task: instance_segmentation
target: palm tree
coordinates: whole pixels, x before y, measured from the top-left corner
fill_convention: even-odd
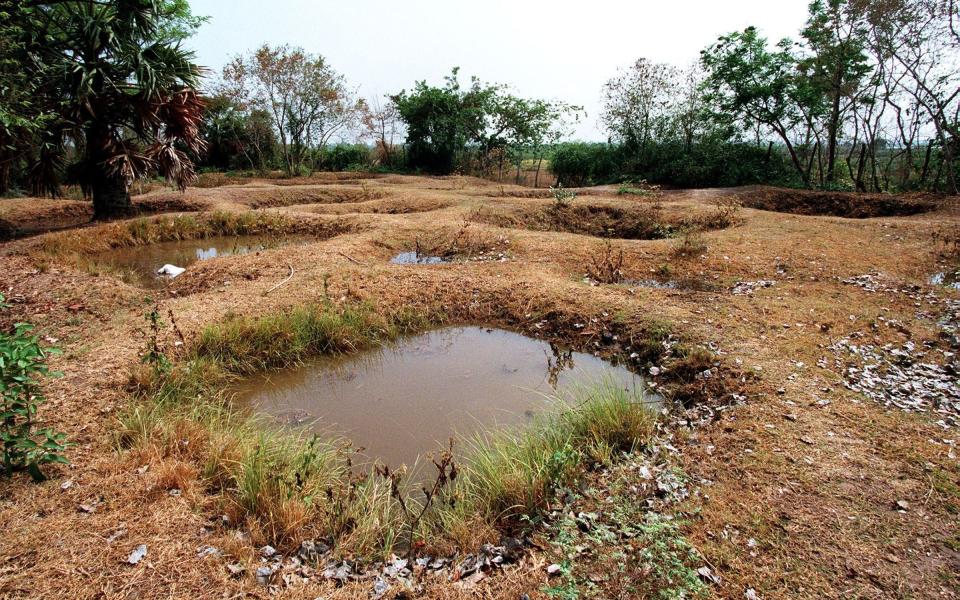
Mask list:
[[[204,144],[199,134],[204,106],[196,91],[200,73],[191,53],[180,46],[201,21],[191,15],[186,0],[70,0],[41,2],[28,0],[20,4],[19,15],[25,22],[22,50],[26,68],[37,73],[34,103],[44,114],[43,125],[36,138],[29,178],[35,191],[58,194],[58,176],[69,152],[79,159],[66,170],[93,201],[95,218],[103,219],[133,212],[128,189],[135,179],[158,173],[182,190],[196,177],[188,153],[200,153]]]

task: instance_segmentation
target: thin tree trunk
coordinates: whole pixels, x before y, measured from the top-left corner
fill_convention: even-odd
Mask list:
[[[860,155],[858,160],[856,178],[855,182],[857,191],[865,192],[867,191],[865,182],[863,180],[864,172],[866,161],[867,144],[864,141],[861,145]]]
[[[539,176],[541,167],[541,165],[543,158],[542,153],[538,158],[537,166],[536,170],[534,188],[538,187]]]
[[[933,140],[929,140],[928,142],[924,160],[921,171],[920,183],[919,184],[920,189],[925,189],[927,179],[929,172],[929,167],[933,146]]]

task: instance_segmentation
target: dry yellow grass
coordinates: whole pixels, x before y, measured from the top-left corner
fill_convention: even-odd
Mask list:
[[[685,341],[715,344],[730,372],[754,370],[760,379],[745,382],[749,400],[713,423],[678,435],[687,472],[711,480],[686,533],[722,578],[714,595],[738,599],[751,587],[763,598],[892,597],[957,597],[960,471],[941,440],[957,436],[934,426],[928,417],[889,411],[843,390],[838,372],[814,366],[832,340],[854,331],[866,331],[880,342],[937,338],[934,322],[916,318],[914,302],[899,294],[873,293],[839,283],[839,279],[874,271],[906,284],[924,285],[938,262],[932,232],[960,225],[956,201],[943,201],[937,211],[912,216],[856,220],[741,209],[741,225],[701,233],[706,249],[697,257],[674,258],[675,240],[612,240],[626,278],[688,277],[713,284],[704,291],[587,284],[581,280],[605,241],[587,235],[504,226],[551,203],[528,189],[463,178],[383,177],[345,180],[334,178],[280,183],[264,179],[233,187],[148,194],[137,201],[158,210],[270,210],[294,220],[347,223],[340,236],[319,236],[311,243],[198,263],[161,294],[162,313],[172,312],[189,343],[205,325],[233,315],[262,315],[321,300],[325,291],[335,301],[367,301],[445,315],[450,322],[492,323],[591,345],[613,322],[638,341],[653,322],[667,322]],[[146,292],[107,275],[95,276],[54,257],[41,264],[30,251],[57,233],[0,246],[3,290],[14,303],[2,320],[29,320],[66,349],[54,364],[65,376],[47,383],[43,420],[69,433],[71,466],[52,470],[53,480],[38,486],[19,479],[0,483],[0,597],[189,598],[267,597],[250,576],[232,579],[220,558],[197,559],[197,548],[209,544],[223,549],[232,560],[252,561],[251,544],[208,522],[216,500],[197,493],[190,467],[176,458],[117,452],[112,443],[116,413],[131,401],[125,386],[145,342],[142,317]],[[540,596],[547,556],[537,554],[469,591],[444,581],[427,581],[423,598]],[[391,266],[389,258],[423,240],[454,242],[464,229],[484,244],[495,243],[506,259],[419,267]],[[662,199],[664,215],[676,220],[709,213],[726,191],[671,192]],[[283,589],[278,598],[368,597],[367,585],[338,589],[319,583]],[[603,191],[582,191],[575,204],[633,209],[644,201]],[[727,290],[738,280],[777,279],[777,285],[750,296],[732,296]],[[878,315],[901,320],[907,333],[888,328],[875,332],[869,326]],[[141,542],[148,545],[148,557],[134,568],[123,561]],[[828,386],[831,405],[822,408],[813,401],[814,392]],[[113,225],[85,227],[84,233],[110,235]],[[901,513],[891,507],[904,497],[912,509]],[[173,486],[186,491],[176,496],[163,492]],[[796,360],[806,365],[792,381]],[[275,289],[293,267],[291,282]]]

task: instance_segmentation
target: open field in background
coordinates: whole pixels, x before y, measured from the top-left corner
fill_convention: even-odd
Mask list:
[[[558,207],[550,192],[466,177],[428,177],[350,173],[283,180],[207,178],[183,194],[157,189],[134,198],[142,218],[90,225],[87,205],[72,200],[0,200],[0,227],[12,235],[82,225],[0,244],[3,291],[11,305],[0,322],[31,321],[47,341],[65,349],[51,364],[65,376],[46,382],[42,420],[69,435],[71,465],[50,469],[51,480],[37,486],[18,478],[0,494],[0,596],[95,598],[160,597],[368,598],[375,587],[370,578],[345,584],[277,571],[269,589],[256,581],[260,545],[276,541],[275,516],[235,510],[226,524],[219,518],[234,496],[202,468],[209,452],[196,450],[196,441],[211,439],[186,417],[157,441],[121,444],[133,406],[151,407],[153,382],[136,376],[151,334],[142,315],[155,304],[165,323],[157,340],[180,365],[211,345],[210,331],[220,331],[217,348],[238,348],[228,328],[318,305],[339,314],[362,305],[369,319],[350,326],[402,322],[413,329],[446,324],[482,324],[510,329],[625,361],[671,397],[671,410],[635,453],[593,451],[553,496],[535,502],[546,518],[531,528],[524,549],[504,567],[458,577],[456,569],[423,574],[406,598],[635,597],[677,596],[787,598],[955,598],[960,596],[960,487],[956,403],[936,412],[890,408],[846,388],[847,368],[863,360],[847,350],[852,343],[911,353],[892,362],[942,364],[956,393],[958,292],[929,282],[932,274],[956,267],[960,204],[939,197],[884,198],[763,188],[619,194],[616,186],[580,189],[567,207]],[[89,261],[95,253],[167,240],[247,233],[306,236],[309,242],[195,263],[161,291],[145,291]],[[500,544],[498,523],[486,522],[456,539],[426,540],[424,551],[463,558],[485,542]],[[391,257],[417,248],[452,261],[436,265],[393,265]],[[315,536],[315,523],[284,520],[295,525],[277,547],[288,556],[297,552],[297,535]],[[288,331],[277,323],[257,351],[273,357]],[[140,543],[148,546],[147,558],[132,566],[126,559]],[[401,597],[402,582],[387,577],[385,597]],[[354,339],[337,350],[381,341],[379,334]],[[287,364],[264,359],[255,366]]]

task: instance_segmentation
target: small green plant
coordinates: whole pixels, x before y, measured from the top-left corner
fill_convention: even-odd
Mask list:
[[[150,328],[149,338],[146,351],[141,359],[143,364],[150,366],[153,370],[155,375],[161,375],[169,372],[171,365],[169,360],[163,350],[159,341],[160,332],[163,326],[163,322],[159,310],[159,305],[154,304],[150,311],[144,314]]]
[[[25,323],[16,323],[11,333],[0,332],[0,440],[4,472],[8,477],[17,471],[26,471],[36,481],[47,479],[40,469],[42,465],[54,463],[68,463],[63,454],[67,446],[65,434],[46,428],[39,428],[36,420],[38,408],[44,401],[38,382],[39,377],[60,375],[49,371],[45,361],[48,355],[60,352],[55,348],[41,348],[38,337],[32,334],[32,325]],[[0,293],[0,309],[6,308],[4,297]]]
[[[567,207],[576,197],[577,193],[564,188],[561,182],[557,182],[557,186],[551,186],[550,190],[553,196],[555,203],[555,208],[561,209]]]
[[[617,195],[633,195],[645,197],[660,196],[660,185],[650,185],[646,180],[642,179],[638,182],[634,182],[629,180],[623,182],[618,188]]]

